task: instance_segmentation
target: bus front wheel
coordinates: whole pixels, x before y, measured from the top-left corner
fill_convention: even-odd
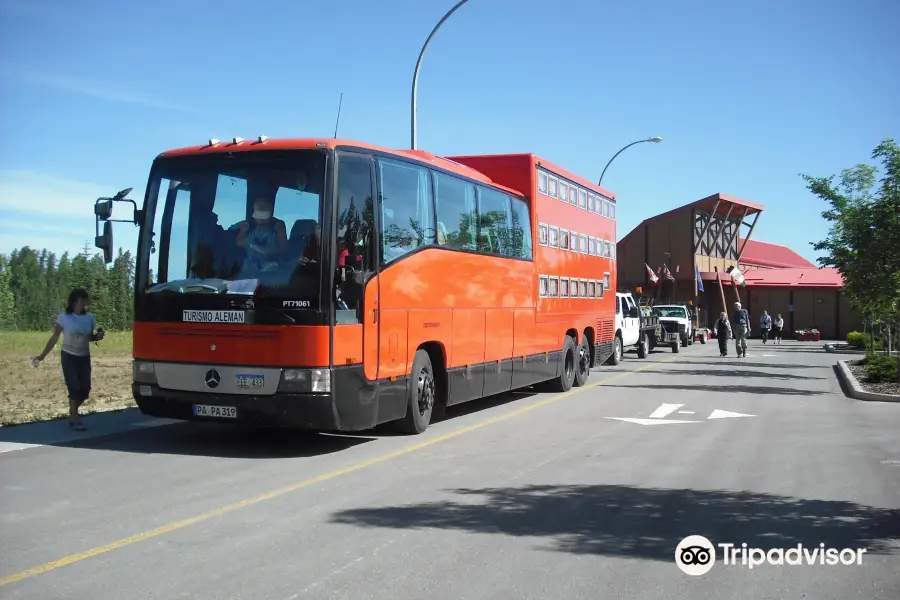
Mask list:
[[[420,349],[415,354],[413,366],[407,386],[407,399],[408,403],[406,416],[398,422],[399,428],[403,433],[414,434],[419,434],[425,431],[429,426],[434,408],[436,397],[436,387],[432,363],[427,351]]]

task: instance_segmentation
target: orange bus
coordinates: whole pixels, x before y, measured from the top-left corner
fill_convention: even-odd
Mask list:
[[[592,366],[605,362],[613,352],[615,300],[615,196],[580,177],[531,154],[440,157],[421,151],[393,150],[354,141],[330,139],[270,140],[261,135],[257,140],[210,143],[161,153],[152,164],[142,209],[122,193],[96,201],[97,244],[109,261],[112,251],[111,207],[122,201],[134,203],[133,222],[140,227],[135,284],[133,395],[143,414],[184,420],[215,419],[325,431],[360,431],[388,422],[407,433],[421,433],[445,407],[531,385],[561,392],[586,383]]]

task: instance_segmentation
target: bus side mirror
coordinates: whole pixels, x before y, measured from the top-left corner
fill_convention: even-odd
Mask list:
[[[109,221],[105,221],[103,228],[103,234],[95,237],[95,246],[102,250],[105,263],[109,264],[112,260],[113,246],[114,248],[112,225]]]
[[[96,218],[102,221],[106,221],[111,218],[113,207],[113,200],[101,198],[96,201],[94,210]]]

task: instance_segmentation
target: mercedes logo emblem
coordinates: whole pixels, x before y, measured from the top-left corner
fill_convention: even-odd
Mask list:
[[[206,385],[210,388],[216,388],[219,384],[221,380],[220,374],[216,370],[212,369],[207,371],[205,375],[205,381]]]

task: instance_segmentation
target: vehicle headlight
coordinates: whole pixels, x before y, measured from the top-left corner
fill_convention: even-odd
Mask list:
[[[156,384],[157,382],[155,371],[155,363],[146,361],[134,360],[133,363],[133,381],[136,383],[141,383]]]
[[[331,370],[327,368],[320,368],[316,369],[284,369],[278,391],[282,392],[305,393],[329,393],[331,390]]]

